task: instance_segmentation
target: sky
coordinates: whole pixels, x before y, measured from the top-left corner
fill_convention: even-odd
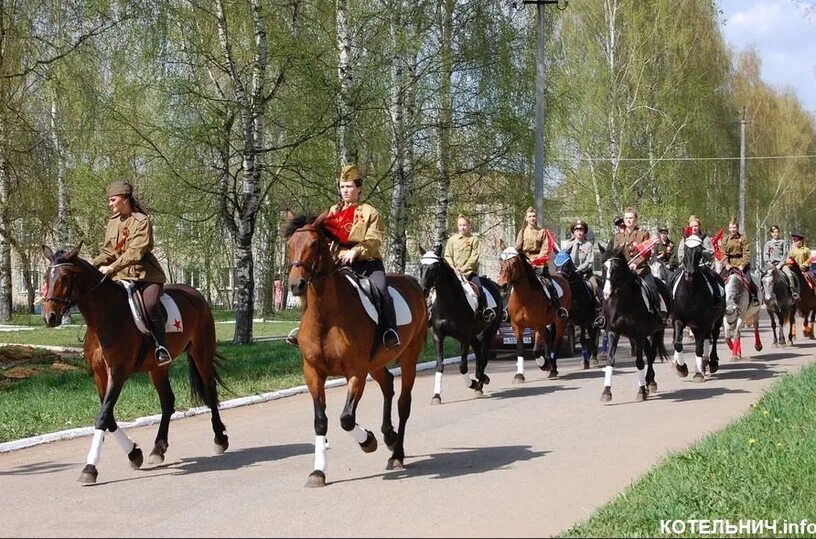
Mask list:
[[[769,84],[777,88],[792,88],[805,108],[816,114],[816,0],[716,0],[721,12],[720,19],[726,41],[737,53],[753,46],[757,50],[762,62],[762,77]]]

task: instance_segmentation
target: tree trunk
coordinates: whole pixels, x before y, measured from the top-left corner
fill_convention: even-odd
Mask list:
[[[439,15],[441,68],[439,78],[439,109],[437,129],[437,186],[433,251],[442,252],[447,233],[448,214],[450,201],[449,194],[451,162],[450,147],[450,141],[453,105],[451,95],[453,11],[455,3],[451,0],[438,0],[437,10]]]
[[[57,248],[69,247],[68,211],[67,189],[65,175],[65,162],[58,130],[59,121],[58,117],[57,100],[57,89],[53,88],[51,96],[51,107],[50,122],[52,143],[56,157],[56,173],[57,191],[58,211],[54,234],[54,240]]]
[[[352,51],[352,41],[349,36],[348,11],[348,0],[336,0],[336,23],[337,43],[339,55],[338,66],[338,74],[340,85],[340,91],[338,97],[339,122],[338,129],[338,153],[341,165],[357,162],[358,152],[354,134],[354,124],[352,116],[354,108],[352,98],[353,84]]]
[[[11,224],[8,211],[9,191],[8,163],[5,156],[6,140],[6,133],[4,119],[0,116],[0,322],[7,322],[11,320],[12,306],[11,245]]]

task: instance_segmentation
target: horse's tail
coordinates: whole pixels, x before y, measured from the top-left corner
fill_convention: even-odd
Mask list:
[[[190,385],[190,394],[192,402],[198,404],[202,403],[212,408],[218,406],[218,401],[217,386],[220,386],[229,393],[234,393],[225,383],[221,377],[218,369],[227,359],[217,353],[214,353],[211,368],[211,380],[204,381],[196,365],[196,363],[192,358],[188,358],[188,366]]]
[[[661,361],[667,360],[669,356],[664,344],[664,340],[665,330],[661,328],[655,335],[657,343],[657,354]]]

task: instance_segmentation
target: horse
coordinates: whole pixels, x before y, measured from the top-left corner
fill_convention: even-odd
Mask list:
[[[50,264],[46,274],[46,293],[42,305],[42,317],[48,327],[58,326],[63,316],[74,304],[78,307],[87,326],[83,355],[92,370],[101,406],[94,425],[95,429],[86,464],[78,480],[82,483],[95,483],[98,476],[98,464],[105,432],[110,432],[125,452],[134,470],[140,468],[143,462],[143,452],[116,423],[114,408],[124,384],[135,372],[147,372],[159,395],[161,407],[161,420],[153,448],[149,456],[149,463],[161,463],[169,446],[168,439],[169,422],[174,411],[175,399],[169,379],[169,366],[159,366],[154,356],[152,339],[138,330],[132,319],[126,290],[122,284],[110,279],[87,261],[79,257],[82,243],[72,249],[54,251],[43,245],[43,254]],[[216,454],[227,451],[229,443],[218,409],[217,385],[223,383],[217,371],[216,337],[213,316],[205,298],[195,289],[185,285],[167,285],[163,290],[174,300],[180,311],[182,331],[166,333],[167,347],[173,358],[186,350],[188,359],[192,400],[204,402],[210,409]]]
[[[604,311],[609,337],[609,350],[605,368],[604,386],[601,396],[601,402],[612,401],[611,382],[615,361],[615,355],[620,334],[634,340],[635,363],[639,378],[639,388],[635,399],[646,401],[649,391],[656,392],[657,387],[653,365],[655,358],[659,355],[663,358],[668,357],[663,342],[665,331],[657,313],[651,312],[645,302],[642,279],[638,274],[631,270],[623,254],[623,247],[617,247],[605,253],[607,257],[603,264],[604,282]],[[658,280],[657,285],[664,288],[665,284]],[[667,304],[669,311],[671,314],[671,305]],[[644,352],[647,358],[644,363]]]
[[[743,326],[753,327],[755,342],[755,350],[762,351],[762,345],[759,333],[758,322],[760,306],[751,304],[748,286],[746,279],[751,277],[744,276],[737,270],[733,270],[728,276],[725,283],[725,299],[726,307],[724,317],[724,329],[726,343],[732,352],[731,360],[742,359],[741,330]]]
[[[762,298],[771,321],[771,325],[773,333],[773,345],[778,346],[786,346],[784,331],[785,325],[789,324],[788,342],[793,345],[795,326],[795,314],[797,305],[787,279],[776,265],[771,264],[769,268],[763,272],[761,279],[761,286]],[[779,323],[779,330],[777,333],[777,319]]]
[[[490,383],[490,378],[484,372],[491,354],[491,345],[500,323],[499,317],[495,315],[489,321],[484,318],[483,314],[475,309],[476,297],[470,303],[463,286],[463,282],[456,272],[438,252],[422,250],[423,254],[420,260],[420,283],[428,300],[431,327],[437,354],[437,360],[432,404],[441,404],[441,383],[444,370],[443,352],[445,336],[449,336],[459,341],[461,345],[459,370],[465,380],[466,386],[480,396],[483,392],[483,386]],[[502,299],[497,284],[484,276],[479,277],[484,291],[492,297],[498,310],[502,305]],[[467,356],[471,346],[475,352],[476,379],[471,378],[468,374]],[[471,287],[470,283],[465,282],[464,286]]]
[[[668,268],[668,266],[661,260],[654,258],[649,264],[650,270],[652,274],[655,278],[659,279],[665,283],[668,283],[674,272]]]
[[[814,318],[816,318],[816,293],[808,281],[807,277],[798,264],[793,263],[789,266],[791,270],[797,278],[799,283],[800,297],[796,308],[803,320],[803,335],[814,340]],[[812,273],[808,271],[812,279]]]
[[[292,295],[305,298],[298,338],[306,383],[313,401],[315,441],[314,469],[307,478],[306,487],[323,487],[326,483],[326,439],[327,429],[325,384],[328,376],[344,376],[348,383],[347,398],[340,417],[340,424],[367,454],[377,449],[377,440],[373,433],[357,424],[356,411],[369,375],[378,383],[384,398],[381,430],[387,447],[393,452],[387,463],[387,469],[402,469],[405,456],[404,447],[405,428],[411,409],[411,394],[415,379],[418,359],[425,345],[428,327],[428,314],[422,289],[414,277],[387,273],[387,281],[395,300],[400,346],[386,349],[380,345],[377,326],[365,309],[359,290],[346,270],[335,261],[329,243],[339,241],[324,225],[326,213],[316,217],[301,214],[288,222],[285,232],[290,259],[289,284]],[[391,419],[391,410],[394,393],[394,376],[386,367],[397,362],[401,369],[401,389],[398,401],[399,428],[395,433]]]
[[[503,293],[512,288],[506,301],[506,309],[516,338],[517,356],[517,372],[512,379],[514,383],[524,382],[524,357],[523,332],[526,327],[535,330],[535,342],[533,350],[533,357],[541,370],[549,371],[548,378],[557,378],[557,354],[566,324],[567,319],[559,317],[549,296],[526,255],[513,248],[504,248],[500,258],[500,269],[497,283]],[[571,307],[571,290],[566,280],[557,274],[550,277],[563,294],[560,298],[561,306],[569,311]],[[541,351],[541,340],[545,340],[546,349],[543,357]]]
[[[706,270],[701,264],[704,247],[699,238],[693,235],[685,238],[685,248],[683,254],[682,267],[671,277],[670,286],[672,297],[674,363],[677,374],[682,377],[688,376],[688,368],[682,356],[683,348],[683,332],[686,327],[691,328],[695,343],[696,370],[693,380],[697,382],[704,382],[705,363],[707,359],[711,374],[717,372],[719,365],[716,345],[722,328],[725,306],[724,291],[719,277],[713,285],[704,273]],[[705,352],[706,339],[708,339],[711,347],[707,358]]]
[[[598,314],[596,295],[588,280],[578,273],[572,259],[566,250],[562,250],[556,255],[555,262],[558,274],[562,276],[569,284],[571,293],[571,303],[569,311],[569,319],[580,331],[580,339],[582,354],[582,369],[590,369],[590,357],[597,365],[598,357],[599,328],[595,325]]]

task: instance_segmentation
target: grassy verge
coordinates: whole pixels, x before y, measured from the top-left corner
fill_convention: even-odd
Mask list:
[[[82,358],[63,358],[39,352],[26,366],[29,375],[17,374],[10,369],[0,370],[0,442],[12,440],[65,429],[92,425],[99,410],[99,402],[92,377]],[[217,351],[227,359],[219,371],[230,391],[220,389],[221,400],[273,391],[304,384],[301,359],[298,351],[281,342],[262,342],[246,346],[220,344]],[[121,422],[160,412],[158,396],[148,377],[142,373],[137,373],[127,381],[116,407],[116,416]],[[176,398],[176,409],[183,410],[191,407],[186,354],[176,360],[171,368],[171,382]],[[430,337],[420,360],[427,361],[435,357]],[[458,353],[458,343],[446,339],[446,357]]]
[[[780,536],[784,522],[816,521],[816,491],[813,486],[816,475],[816,364],[778,381],[746,415],[720,432],[709,436],[688,450],[668,457],[659,465],[584,522],[563,533],[563,537],[620,537],[661,536],[660,519],[726,519],[733,523],[746,519],[776,521]],[[692,535],[688,526],[685,535]]]

